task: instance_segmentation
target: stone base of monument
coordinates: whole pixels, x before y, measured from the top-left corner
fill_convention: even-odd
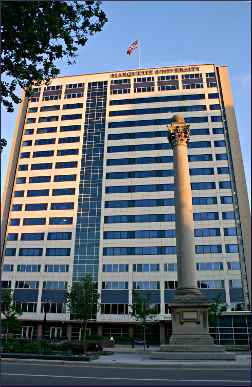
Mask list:
[[[205,296],[202,295],[199,289],[195,288],[177,288],[173,302],[170,304],[172,316],[172,336],[170,337],[169,344],[160,346],[160,351],[151,353],[151,359],[182,360],[235,360],[235,355],[232,353],[226,353],[224,347],[220,345],[215,345],[213,340],[208,331],[208,311],[209,303]]]

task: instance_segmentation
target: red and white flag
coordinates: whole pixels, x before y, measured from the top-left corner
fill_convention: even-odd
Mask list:
[[[128,47],[127,52],[128,55],[131,55],[132,51],[134,51],[137,47],[138,49],[138,40],[135,41]]]

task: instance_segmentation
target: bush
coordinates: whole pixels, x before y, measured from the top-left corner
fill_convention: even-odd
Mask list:
[[[35,353],[48,354],[52,352],[52,345],[49,343],[45,341],[28,341],[23,339],[19,340],[9,339],[3,343],[3,352],[24,353]]]

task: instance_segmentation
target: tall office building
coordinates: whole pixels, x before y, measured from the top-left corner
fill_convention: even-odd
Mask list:
[[[37,327],[40,336],[45,303],[51,304],[46,318],[52,322],[51,335],[62,335],[62,326],[68,326],[68,337],[71,331],[70,316],[64,303],[67,287],[90,273],[98,284],[101,306],[97,316],[98,332],[114,332],[110,328],[127,329],[132,321],[128,305],[132,303],[132,289],[140,289],[143,295],[148,293],[157,313],[157,319],[169,319],[169,308],[176,286],[176,254],[173,153],[167,139],[167,126],[175,113],[182,114],[190,125],[189,160],[194,213],[195,261],[198,285],[211,301],[219,295],[230,309],[238,307],[248,310],[250,302],[250,227],[249,206],[242,160],[227,67],[205,64],[110,72],[53,78],[49,86],[34,87],[31,99],[20,105],[7,174],[4,195],[2,225],[3,245],[2,287],[13,289],[16,301],[22,308],[28,331],[24,330],[24,335]]]

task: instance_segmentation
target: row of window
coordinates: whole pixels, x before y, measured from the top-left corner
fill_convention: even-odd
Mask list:
[[[56,182],[75,181],[76,181],[76,179],[77,175],[72,174],[70,175],[56,175],[53,177],[53,181]],[[51,182],[51,176],[34,176],[29,178],[29,183],[44,183]],[[16,180],[16,184],[25,184],[26,182],[26,177],[17,177]]]
[[[45,255],[48,256],[70,256],[71,250],[70,248],[46,248]],[[19,248],[18,255],[19,256],[43,256],[43,248]],[[5,256],[16,256],[16,248],[6,248],[5,251]]]
[[[69,120],[82,119],[82,114],[67,114],[69,115],[56,116],[52,116],[38,117],[38,121],[36,117],[30,117],[26,119],[26,124],[32,124],[37,122],[39,123],[48,122],[52,122],[62,120],[60,121]]]
[[[54,150],[46,150],[42,151],[34,151],[31,156],[31,152],[20,152],[20,159],[34,157],[32,158],[41,157],[53,157],[55,152]],[[77,155],[79,154],[79,149],[59,149],[61,150],[57,150],[56,156],[60,156]]]
[[[34,113],[40,111],[40,112],[55,111],[62,109],[64,110],[69,109],[74,109],[83,108],[83,103],[73,103],[69,104],[63,104],[62,108],[60,105],[45,105],[41,107],[40,108],[35,106],[28,108],[28,113]]]
[[[142,215],[113,215],[104,217],[104,224],[121,223],[125,223],[158,222],[174,222],[176,218],[175,219],[175,214],[146,214]],[[219,212],[201,212],[199,213],[194,213],[193,215],[194,221],[200,221],[219,220]],[[231,220],[235,219],[235,215],[234,211],[229,211],[225,212],[222,212],[222,219],[227,220]]]
[[[35,140],[34,144],[35,146],[44,145],[56,144],[56,138],[42,138],[44,139],[39,139]],[[58,138],[58,144],[73,143],[80,142],[80,137],[60,137],[62,138]],[[22,142],[22,146],[32,146],[33,142],[32,140],[26,140]]]
[[[155,144],[146,144],[130,145],[112,146],[108,146],[107,148],[107,153],[126,152],[146,151],[155,150],[166,150],[171,149],[171,145],[168,143],[157,143]],[[210,148],[211,146],[211,141],[193,141],[195,142],[190,142],[188,146],[190,149],[201,148]],[[213,142],[213,146],[216,147],[225,147],[226,145],[225,140],[216,140],[214,141]]]
[[[176,246],[142,246],[140,247],[107,247],[103,248],[103,256],[111,256],[134,255],[176,255]],[[222,253],[222,247],[221,243],[216,245],[195,245],[195,254],[203,254]],[[239,253],[239,245],[235,244],[225,244],[225,253]]]
[[[108,140],[116,140],[129,139],[150,138],[162,137],[167,138],[167,131],[150,131],[146,132],[131,132],[119,133],[109,134],[108,136]],[[206,135],[210,135],[210,131],[209,128],[202,128],[200,129],[190,129],[190,135],[195,135],[199,136]],[[221,128],[212,128],[212,134],[224,134],[224,128],[220,127]]]
[[[57,189],[52,189],[51,191],[52,196],[72,195],[75,195],[75,188],[59,188]],[[50,189],[39,189],[37,190],[27,190],[26,195],[28,197],[45,196],[49,196]],[[25,195],[25,191],[23,190],[19,190],[21,191],[14,191],[14,197],[24,197]]]
[[[131,127],[159,125],[167,125],[171,124],[171,119],[151,119],[149,120],[121,121],[117,121],[111,122],[108,124],[108,128],[112,128]],[[185,122],[189,124],[200,123],[208,123],[208,116],[201,116],[199,117],[185,117]],[[211,116],[209,117],[211,122],[222,122],[222,117],[220,116]]]
[[[137,171],[115,172],[110,172],[106,173],[106,179],[128,179],[137,178],[160,177],[165,177],[174,176],[175,172],[173,168],[168,170],[157,170],[141,171]],[[214,175],[214,168],[190,168],[189,172],[191,176],[200,175]],[[226,167],[217,167],[217,173],[220,174],[229,174],[229,167],[224,166]]]
[[[13,210],[11,211],[22,211],[22,209],[25,211],[35,211],[48,210],[48,204],[50,203],[28,203],[30,204],[25,204],[24,209],[22,204],[13,204],[11,209]],[[74,207],[74,203],[72,202],[67,202],[65,203],[51,203],[50,209],[53,210],[62,210],[73,209]]]
[[[49,272],[64,273],[69,271],[69,265],[65,264],[45,264],[44,267],[44,272]],[[41,265],[39,264],[18,264],[17,267],[16,271],[19,272],[40,272],[41,270]],[[6,272],[13,272],[14,270],[14,264],[4,264],[3,267],[3,271]]]
[[[173,156],[156,156],[152,157],[147,157],[127,158],[111,159],[107,159],[107,165],[129,165],[150,164],[159,163],[157,164],[164,163],[172,163],[173,161]],[[214,160],[213,159],[213,155],[211,154],[198,154],[194,155],[188,155],[188,158],[189,162],[210,161]],[[215,155],[217,161],[222,160],[228,160],[228,157],[226,153],[219,153]]]
[[[56,162],[53,168],[53,163],[41,163],[31,164],[30,166],[30,170],[46,170],[55,168],[56,169],[68,169],[77,168],[78,164],[78,162],[76,161],[66,161],[62,162]],[[20,164],[18,167],[18,171],[27,171],[29,168],[28,164]]]
[[[67,289],[67,282],[63,281],[43,281],[43,289]],[[24,288],[29,289],[38,289],[39,287],[39,281],[28,281],[24,280],[26,281],[16,281],[15,284],[15,288],[18,289],[22,289]]]
[[[208,271],[223,270],[223,266],[224,266],[223,262],[201,262],[196,264],[196,270],[203,271]],[[152,263],[145,263],[143,264],[133,264],[133,272],[160,272],[160,264]],[[107,273],[118,272],[129,272],[129,264],[103,264],[103,272]],[[164,272],[177,272],[177,263],[164,263]],[[227,262],[227,266],[228,270],[240,270],[240,261],[230,261],[232,262]]]
[[[163,102],[176,101],[180,101],[197,100],[206,99],[206,98],[205,94],[188,94],[190,95],[184,94],[186,95],[170,95],[166,96],[148,97],[132,98],[126,99],[112,100],[110,101],[110,105],[120,105],[131,104],[154,103]],[[217,93],[209,93],[208,95],[208,99],[217,99],[219,98],[219,94]]]
[[[105,231],[103,234],[104,239],[131,239],[154,238],[176,238],[176,229],[170,229],[168,230],[147,230],[125,231]],[[195,228],[194,231],[194,237],[210,237],[221,236],[220,228]],[[223,229],[224,233],[224,236],[236,236],[237,232],[236,227],[229,227]]]
[[[52,217],[50,218],[49,219],[49,225],[63,225],[72,224],[73,222],[73,217]],[[23,226],[36,225],[46,225],[46,218],[24,218],[23,221]],[[21,222],[21,219],[19,218],[11,218],[9,224],[11,226],[19,226]]]
[[[72,232],[48,232],[47,235],[47,240],[71,240],[72,238]],[[40,240],[44,240],[45,236],[45,235],[44,231],[43,233],[21,233],[20,236],[20,240],[23,241]],[[7,241],[17,241],[18,239],[18,233],[8,233],[7,236]]]
[[[56,127],[39,127],[41,128],[37,128],[36,132],[37,134],[41,134],[56,133],[58,128]],[[81,125],[69,125],[67,126],[60,126],[59,131],[60,132],[77,131],[81,130]],[[34,134],[35,130],[36,129],[30,128],[28,128],[24,130],[24,135],[30,135]]]

